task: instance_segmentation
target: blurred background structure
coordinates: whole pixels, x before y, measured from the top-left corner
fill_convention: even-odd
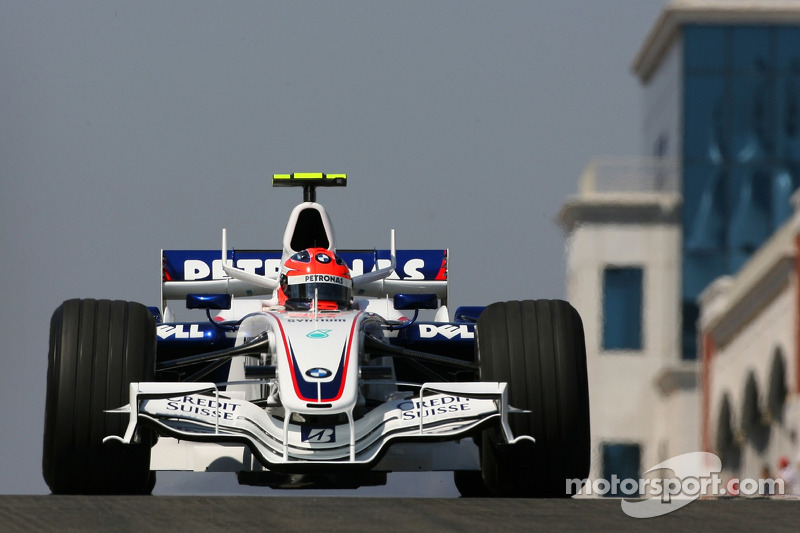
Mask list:
[[[591,478],[640,478],[647,468],[681,453],[704,450],[720,454],[726,476],[758,479],[766,465],[774,474],[780,457],[797,455],[800,403],[800,197],[790,200],[800,184],[800,3],[783,1],[683,0],[668,3],[641,46],[632,66],[644,92],[641,158],[592,160],[580,178],[578,194],[567,199],[557,218],[568,235],[567,296],[584,317],[588,351],[594,457]]]

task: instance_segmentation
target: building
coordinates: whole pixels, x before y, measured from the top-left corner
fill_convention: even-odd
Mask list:
[[[775,474],[779,457],[796,458],[800,425],[800,276],[800,190],[793,197],[795,213],[752,257],[735,275],[719,277],[701,293],[700,333],[702,338],[701,407],[701,433],[703,449],[716,452],[723,460],[723,466],[730,476],[757,479],[765,467]]]
[[[681,453],[715,448],[704,428],[717,404],[700,389],[710,370],[697,360],[702,346],[697,331],[702,292],[719,277],[735,275],[764,243],[792,217],[791,195],[800,185],[800,3],[793,1],[680,0],[668,3],[643,43],[632,65],[644,93],[643,158],[629,161],[612,160],[592,162],[581,178],[579,193],[564,204],[558,218],[568,235],[567,295],[584,317],[589,362],[593,441],[596,450],[591,477],[636,477],[654,464]],[[796,398],[798,383],[790,379],[785,390]],[[777,448],[798,446],[796,435]],[[781,349],[787,358],[794,356],[794,345]]]

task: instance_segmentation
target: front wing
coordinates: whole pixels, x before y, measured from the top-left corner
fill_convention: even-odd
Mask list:
[[[279,417],[254,404],[219,391],[214,383],[130,383],[130,404],[111,412],[129,414],[129,423],[124,436],[107,436],[104,441],[115,440],[125,443],[133,442],[139,424],[154,427],[159,434],[186,441],[245,444],[265,468],[276,470],[331,465],[373,466],[392,443],[400,441],[453,440],[470,434],[486,423],[498,422],[508,443],[534,439],[529,436],[514,437],[508,424],[508,414],[516,411],[507,405],[506,383],[488,382],[460,383],[427,383],[420,386],[419,397],[388,401],[357,420],[348,412],[347,422],[334,425],[308,423],[296,424],[291,414],[281,410]]]

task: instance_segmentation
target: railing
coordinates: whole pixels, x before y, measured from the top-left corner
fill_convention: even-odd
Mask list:
[[[639,193],[664,192],[679,192],[679,168],[676,160],[672,158],[599,158],[591,160],[582,173],[579,186],[581,194],[630,192]]]

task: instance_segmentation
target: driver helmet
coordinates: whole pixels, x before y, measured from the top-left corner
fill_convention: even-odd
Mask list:
[[[345,262],[333,251],[323,248],[309,248],[296,253],[286,260],[281,270],[278,303],[294,310],[311,309],[316,298],[318,310],[336,310],[350,308],[352,300],[352,281],[349,269]]]

